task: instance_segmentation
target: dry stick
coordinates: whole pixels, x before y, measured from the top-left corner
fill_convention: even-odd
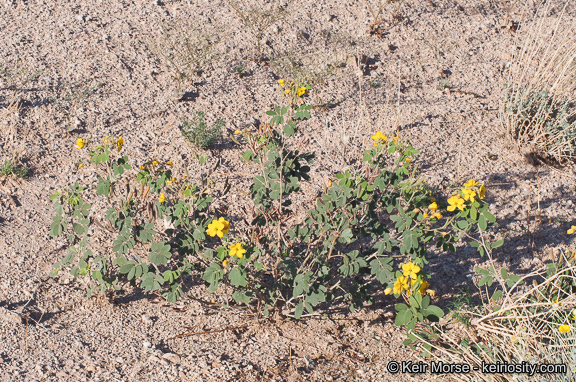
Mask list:
[[[195,335],[206,334],[214,333],[227,331],[246,326],[247,324],[245,323],[243,324],[223,329],[206,331],[198,332],[190,332],[181,334],[167,339],[168,340]]]

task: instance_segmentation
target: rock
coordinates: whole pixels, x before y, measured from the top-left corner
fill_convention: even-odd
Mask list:
[[[152,346],[151,342],[147,341],[144,341],[143,343],[143,347],[146,348],[151,348]]]
[[[173,363],[178,364],[181,362],[181,359],[179,355],[172,353],[166,353],[161,357]]]
[[[501,57],[504,60],[509,61],[513,58],[512,57],[509,53],[504,52],[506,53],[503,53]]]

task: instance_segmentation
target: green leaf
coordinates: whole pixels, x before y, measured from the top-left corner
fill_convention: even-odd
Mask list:
[[[287,124],[283,127],[283,131],[285,135],[289,136],[293,136],[295,133],[295,131],[293,127]]]
[[[168,260],[171,256],[170,247],[169,245],[162,242],[153,242],[151,248],[150,252],[148,255],[148,260],[153,264],[158,265],[162,264],[167,265]]]
[[[489,212],[484,210],[483,215],[488,221],[492,223],[496,222],[496,218]]]
[[[228,277],[230,281],[230,283],[234,286],[243,286],[241,287],[247,286],[246,274],[245,270],[241,270],[240,267],[234,267],[230,272]]]
[[[302,316],[304,308],[304,304],[303,301],[300,301],[299,304],[296,305],[295,310],[294,316],[297,320],[298,319]]]
[[[408,324],[411,320],[413,316],[413,314],[411,310],[401,310],[397,315],[395,320],[395,324],[396,326],[400,326]]]
[[[437,322],[439,318],[443,317],[444,313],[442,309],[436,306],[432,305],[431,304],[428,308],[422,311],[422,314],[431,321]]]
[[[98,181],[97,188],[97,195],[109,195],[110,191],[111,183],[111,181],[107,179],[104,179],[100,177]]]
[[[479,280],[479,287],[481,287],[485,285],[486,284],[488,284],[488,286],[491,286],[493,282],[493,280],[492,276],[485,276]]]
[[[409,309],[409,306],[403,303],[399,303],[395,305],[395,310],[399,312]]]
[[[472,207],[471,211],[470,212],[470,218],[475,221],[477,220],[478,215],[476,207]]]
[[[501,268],[501,274],[504,280],[505,278],[505,280],[508,279],[508,277],[507,270],[505,268]]]
[[[492,298],[492,299],[496,301],[497,300],[499,300],[502,296],[502,290],[497,290],[493,293]]]
[[[478,267],[476,267],[475,270],[476,273],[483,275],[489,275],[489,271],[485,269]]]
[[[495,242],[491,245],[491,247],[492,249],[501,247],[503,245],[504,241],[503,240],[499,240]]]
[[[154,228],[154,223],[150,222],[144,224],[138,232],[138,239],[142,242],[151,242],[156,232],[152,229]]]
[[[156,274],[153,272],[149,272],[145,274],[144,274],[141,279],[141,287],[143,287],[146,292],[159,290],[164,282],[162,275]]]
[[[484,231],[487,229],[487,223],[486,219],[484,215],[480,215],[478,221],[478,225],[481,230]]]

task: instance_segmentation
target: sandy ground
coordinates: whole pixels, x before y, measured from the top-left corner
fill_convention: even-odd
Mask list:
[[[422,152],[417,162],[429,183],[449,195],[450,186],[473,178],[487,183],[487,199],[500,224],[495,235],[507,241],[496,253],[499,262],[518,275],[540,265],[569,242],[565,233],[575,216],[576,186],[574,169],[532,165],[511,148],[501,133],[498,112],[507,68],[519,45],[515,32],[499,27],[505,12],[499,1],[408,0],[397,19],[385,12],[378,33],[368,34],[372,18],[363,1],[300,0],[289,6],[289,13],[264,31],[262,53],[273,60],[255,63],[256,44],[253,36],[224,1],[1,1],[0,6],[0,64],[11,69],[44,70],[37,79],[19,88],[17,108],[8,108],[14,94],[7,76],[0,78],[1,135],[0,161],[11,157],[16,150],[32,174],[27,182],[0,178],[0,381],[374,381],[423,380],[417,376],[387,374],[388,360],[414,360],[416,355],[402,344],[406,333],[393,325],[393,298],[381,297],[375,305],[350,315],[344,306],[336,306],[319,316],[298,321],[258,320],[243,310],[222,308],[227,291],[211,296],[198,278],[190,278],[187,294],[176,308],[136,291],[112,303],[102,298],[86,299],[79,285],[66,285],[66,278],[49,279],[51,264],[64,256],[65,243],[48,237],[51,214],[49,195],[66,183],[94,181],[95,173],[75,165],[88,157],[74,147],[77,138],[100,140],[106,135],[123,136],[126,153],[137,163],[153,157],[173,160],[176,175],[202,171],[195,155],[208,155],[210,164],[220,158],[224,169],[235,172],[242,168],[241,148],[229,138],[230,132],[249,125],[253,119],[266,120],[265,110],[284,101],[276,81],[291,74],[281,63],[291,57],[302,61],[304,70],[318,80],[309,96],[316,108],[296,139],[320,158],[312,167],[312,181],[304,188],[304,202],[310,201],[333,174],[356,165],[375,130],[396,131]],[[171,68],[158,50],[165,35],[186,27],[223,37],[198,76],[181,84],[185,99],[178,101]],[[486,261],[469,248],[438,255],[429,267],[438,305],[446,306],[452,295],[468,285],[473,290],[474,267]],[[201,152],[187,144],[179,130],[182,118],[191,117],[194,110],[205,110],[209,120],[224,118],[226,132],[211,151]],[[229,213],[240,213],[243,194],[232,192]],[[515,12],[510,17],[520,23],[531,16]],[[88,96],[82,101],[66,96],[82,91]],[[355,57],[367,57],[366,65],[359,69]],[[174,338],[182,333],[218,331]],[[238,189],[248,188],[246,180],[238,179]],[[239,77],[235,69],[242,64],[244,76]]]

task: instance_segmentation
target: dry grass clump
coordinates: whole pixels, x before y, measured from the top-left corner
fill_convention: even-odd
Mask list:
[[[175,98],[180,99],[187,90],[186,86],[193,82],[202,72],[210,67],[213,61],[219,57],[218,46],[224,36],[221,28],[211,27],[193,20],[178,19],[171,22],[165,22],[161,24],[162,31],[157,39],[149,43],[151,50],[161,58],[162,63],[166,68],[175,83]]]
[[[574,381],[576,374],[576,338],[575,334],[576,304],[576,265],[573,252],[570,258],[563,254],[558,261],[525,276],[504,294],[497,304],[490,300],[474,311],[460,311],[457,316],[465,315],[469,318],[471,326],[460,325],[460,330],[441,326],[436,329],[437,340],[429,341],[422,338],[422,344],[429,344],[432,349],[431,359],[437,362],[467,364],[481,368],[477,372],[472,369],[469,374],[461,375],[451,374],[450,376],[459,381]],[[519,364],[526,362],[532,365],[551,364],[566,364],[566,373],[549,373],[529,375],[520,373],[502,374],[488,374],[482,372],[482,362],[492,364],[500,363]],[[526,286],[522,289],[518,287],[522,280],[527,281],[532,280],[532,284]]]
[[[501,120],[508,136],[512,138],[524,154],[535,153],[561,161],[576,156],[576,106],[574,102],[574,92],[576,88],[576,20],[569,21],[565,7],[559,10],[554,9],[550,1],[539,10],[532,25],[520,29],[525,31],[522,48],[513,60],[505,87],[505,92],[501,109]]]

